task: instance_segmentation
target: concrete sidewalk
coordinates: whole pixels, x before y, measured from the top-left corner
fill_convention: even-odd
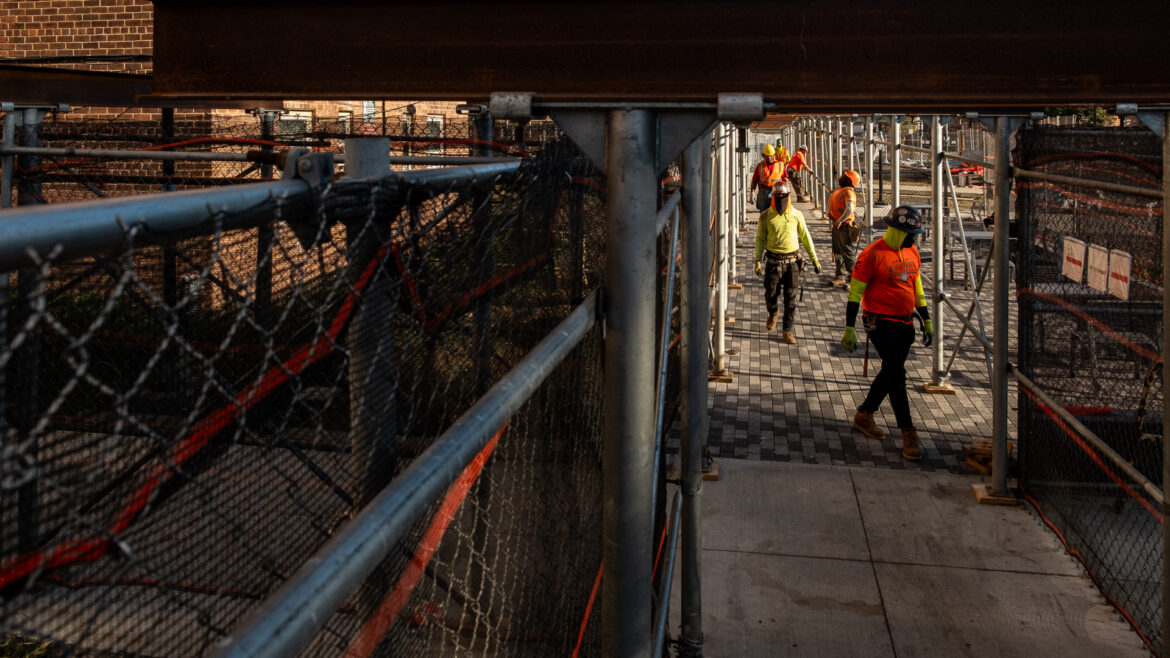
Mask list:
[[[977,505],[969,486],[979,478],[952,474],[730,459],[720,461],[720,480],[703,483],[702,568],[704,655],[718,658],[792,656],[955,656],[1088,657],[1149,655],[1137,634],[1105,600],[1056,538],[1029,508]],[[671,637],[678,637],[681,583],[676,570],[671,607]]]

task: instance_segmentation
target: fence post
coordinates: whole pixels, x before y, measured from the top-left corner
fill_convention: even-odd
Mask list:
[[[636,109],[610,110],[606,123],[606,170],[608,174],[607,197],[609,211],[607,237],[605,342],[604,347],[603,517],[602,654],[618,658],[650,658],[653,636],[651,607],[652,601],[653,520],[651,511],[654,410],[655,256],[656,227],[654,221],[657,193],[655,116],[651,111]]]
[[[0,181],[0,207],[7,208],[12,206],[12,194],[14,174],[14,165],[15,157],[11,155],[3,155],[0,167],[2,174]],[[22,112],[17,110],[11,105],[5,103],[5,114],[2,143],[6,147],[15,146],[15,130],[20,121]]]
[[[266,329],[272,327],[272,285],[273,269],[272,256],[275,239],[275,230],[272,223],[263,223],[258,228],[258,234],[256,260],[257,271],[256,275],[255,314],[257,323]],[[266,142],[275,140],[275,123],[279,110],[259,109],[257,113],[261,124],[261,139]],[[261,179],[270,180],[274,174],[273,165],[265,163],[260,166]],[[274,148],[269,144],[262,144],[261,151],[271,152]]]
[[[901,205],[900,200],[900,170],[901,148],[901,134],[900,119],[899,115],[890,115],[889,121],[892,144],[889,155],[891,171],[891,209]]]
[[[872,117],[866,117],[865,122],[865,131],[864,156],[866,164],[866,208],[867,244],[873,241],[873,215],[874,211],[873,166],[874,153],[873,142],[874,135]]]
[[[1012,130],[1009,117],[996,117],[997,146],[995,180],[996,206],[994,228],[994,318],[993,322],[994,346],[992,392],[993,402],[993,439],[992,496],[1007,497],[1011,495],[1007,487],[1008,364],[1009,316],[1009,280],[1008,271],[1010,250],[1009,237],[1010,203],[1010,143]]]
[[[30,456],[35,466],[37,462],[38,442],[32,432],[39,418],[40,397],[39,392],[42,353],[41,344],[36,332],[32,332],[26,338],[23,344],[16,348],[13,357],[13,372],[17,385],[16,439],[22,452]],[[18,489],[18,544],[21,550],[31,550],[37,546],[39,533],[38,481],[35,474]],[[34,267],[19,270],[16,302],[17,326],[25,325],[33,313],[33,301],[42,278],[40,269]],[[22,111],[21,129],[21,146],[41,147],[41,132],[44,109],[27,108]],[[41,183],[26,179],[17,184],[17,204],[22,206],[37,205],[43,202]],[[18,158],[22,171],[31,172],[41,167],[41,156],[27,155]]]
[[[681,629],[679,655],[683,657],[700,656],[703,638],[701,612],[701,514],[702,456],[706,440],[704,420],[707,413],[707,356],[706,331],[710,318],[705,252],[709,234],[702,210],[703,183],[701,169],[707,135],[703,135],[690,144],[684,153],[683,168],[683,204],[684,219],[681,236],[683,260],[680,275],[682,314],[680,346],[681,372],[684,393],[681,416],[681,481],[683,511],[681,530],[682,556],[681,579]]]
[[[734,212],[734,201],[736,197],[734,189],[733,154],[734,126],[730,124],[724,124],[722,131],[723,135],[721,153],[723,160],[721,194],[723,207],[721,214],[725,217],[724,221],[727,227],[727,249],[728,255],[726,268],[727,274],[727,285],[729,289],[736,287],[736,275],[735,268],[738,233],[738,226]]]
[[[938,115],[931,115],[931,210],[933,222],[932,251],[932,272],[933,286],[930,304],[935,332],[931,348],[932,358],[932,371],[931,386],[928,392],[946,392],[946,375],[943,368],[944,354],[943,348],[944,330],[944,316],[941,296],[944,290],[943,271],[943,254],[945,242],[945,227],[943,203],[943,190],[946,162],[943,152],[942,137],[942,124]]]
[[[1163,309],[1170,309],[1170,289],[1166,277],[1170,270],[1170,232],[1167,228],[1170,217],[1170,169],[1166,166],[1170,161],[1170,110],[1162,114],[1162,180],[1163,200],[1162,263]],[[1167,485],[1170,481],[1170,442],[1166,441],[1170,434],[1170,397],[1164,393],[1170,390],[1170,369],[1164,366],[1162,372],[1163,409],[1162,458],[1163,517],[1170,515],[1170,496],[1166,496]],[[1162,594],[1162,656],[1170,656],[1170,524],[1163,522],[1162,527],[1163,549]],[[1170,357],[1170,327],[1163,318],[1163,340],[1162,351],[1163,365]]]
[[[348,373],[350,390],[351,444],[350,468],[358,482],[356,489],[358,506],[368,503],[388,481],[392,468],[396,427],[392,354],[394,338],[388,327],[393,308],[388,290],[388,276],[383,272],[376,272],[351,323],[346,339],[349,354]],[[381,178],[389,171],[389,138],[366,137],[345,140],[346,178]],[[368,260],[375,257],[379,243],[378,228],[368,216],[346,223],[346,243],[349,268],[359,271]]]
[[[853,144],[854,131],[855,125],[853,117],[850,117],[847,123],[847,137],[849,170],[857,170],[856,159],[856,150]]]
[[[715,219],[715,239],[714,244],[716,263],[716,306],[714,334],[715,370],[717,375],[722,376],[727,375],[726,330],[728,271],[728,228],[723,207],[718,207],[714,209]],[[723,128],[720,124],[715,133],[715,156],[714,183],[716,187],[715,203],[721,205],[723,200],[724,170],[722,159],[722,138]]]
[[[833,140],[833,153],[834,157],[833,164],[833,169],[829,178],[835,181],[843,172],[842,164],[843,160],[842,140],[843,130],[843,120],[839,117],[829,119],[832,130]]]

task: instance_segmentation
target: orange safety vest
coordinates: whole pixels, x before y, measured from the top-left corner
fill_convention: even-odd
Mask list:
[[[806,167],[804,157],[804,153],[798,150],[792,157],[788,163],[788,167],[793,169],[797,172],[803,171]]]
[[[834,228],[839,228],[843,223],[854,220],[855,216],[852,212],[847,216],[842,216],[848,202],[852,202],[856,208],[856,195],[854,189],[850,187],[843,187],[837,189],[830,195],[828,212]]]
[[[852,273],[852,278],[866,284],[861,303],[862,309],[867,312],[892,316],[905,316],[914,312],[916,297],[915,284],[919,276],[921,260],[917,247],[895,250],[880,238],[864,249],[858,257]]]
[[[778,159],[769,166],[766,162],[762,162],[757,165],[754,176],[759,185],[766,187],[771,187],[786,178],[786,172]]]

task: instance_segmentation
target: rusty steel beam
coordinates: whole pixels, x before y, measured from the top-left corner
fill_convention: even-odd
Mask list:
[[[1165,29],[1170,22],[1170,4],[1160,0],[1137,0],[1116,6],[1081,0],[987,0],[959,5],[881,0],[849,0],[827,3],[781,0],[770,3],[704,0],[686,1],[538,3],[530,1],[394,3],[342,0],[327,3],[291,0],[277,10],[261,2],[154,0],[155,93],[167,97],[272,99],[407,98],[442,100],[486,99],[491,92],[522,91],[544,100],[711,101],[721,91],[761,93],[781,111],[853,111],[1032,109],[1057,104],[1170,103],[1170,79],[1160,66],[1170,55]]]
[[[152,81],[149,75],[63,69],[35,66],[0,64],[0,101],[11,102],[21,105],[55,105],[61,103],[73,105],[108,106],[134,106],[138,96],[152,93]]]
[[[23,105],[47,106],[65,104],[76,107],[141,107],[145,108],[174,107],[198,108],[203,107],[248,109],[256,103],[222,101],[211,99],[188,99],[153,95],[152,75],[70,69],[24,65],[0,64],[0,101]]]

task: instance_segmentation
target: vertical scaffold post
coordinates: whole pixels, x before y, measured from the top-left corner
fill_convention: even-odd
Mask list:
[[[942,123],[938,115],[932,115],[931,120],[931,159],[932,163],[931,176],[932,251],[931,274],[933,282],[930,307],[933,320],[935,334],[931,348],[932,358],[932,373],[931,382],[933,386],[940,387],[945,383],[943,343],[944,320],[941,295],[944,286],[943,273],[944,227],[943,190],[946,162],[943,155],[942,136]]]
[[[834,181],[841,175],[844,169],[842,168],[843,158],[842,140],[843,136],[843,121],[839,116],[830,120],[830,124],[832,128],[833,142],[833,151],[834,159],[830,179]],[[831,183],[830,187],[834,187]]]
[[[715,360],[715,371],[717,375],[724,375],[727,371],[726,336],[726,322],[728,299],[727,287],[728,283],[728,255],[729,251],[727,243],[730,238],[725,214],[722,206],[724,182],[724,170],[722,156],[722,125],[716,131],[716,145],[715,154],[716,160],[715,177],[716,193],[714,197],[718,206],[715,210],[715,242],[714,246],[716,262],[716,305],[713,349]]]
[[[723,181],[722,190],[722,202],[723,208],[721,212],[725,217],[725,221],[728,227],[727,249],[728,253],[727,266],[727,278],[729,286],[736,284],[736,274],[734,265],[736,261],[736,243],[738,235],[737,213],[734,212],[735,186],[733,163],[734,126],[730,124],[724,124],[721,153],[723,165],[722,170]]]
[[[995,199],[996,203],[994,230],[994,320],[993,325],[994,341],[992,394],[993,398],[993,434],[992,495],[1006,497],[1010,496],[1007,485],[1008,372],[1009,308],[1009,277],[1008,272],[1010,248],[1009,240],[1010,198],[1010,149],[1011,131],[1008,117],[996,117]]]
[[[847,120],[846,143],[848,150],[848,168],[851,170],[857,170],[856,159],[856,151],[853,140],[854,136],[854,121],[852,117]]]
[[[0,208],[7,208],[12,206],[12,195],[15,157],[11,155],[3,155],[0,164],[0,172],[2,176],[0,180]],[[6,147],[15,146],[15,130],[20,121],[21,112],[16,111],[11,105],[5,104],[6,108],[3,127],[2,145]]]
[[[683,262],[680,274],[682,310],[681,345],[681,367],[685,393],[682,406],[682,442],[681,455],[683,507],[681,526],[682,559],[681,576],[681,628],[679,656],[700,655],[703,638],[701,612],[701,515],[702,455],[706,440],[704,419],[707,414],[707,350],[706,331],[710,318],[707,278],[706,244],[711,236],[702,209],[702,197],[705,191],[702,179],[702,165],[708,136],[703,135],[685,149],[683,165],[683,207],[682,246]]]
[[[388,481],[392,470],[395,431],[392,338],[388,328],[393,311],[386,272],[375,271],[374,277],[362,296],[362,301],[348,331],[346,341],[349,357],[350,412],[352,428],[350,467],[359,481],[357,488],[359,505],[369,502]],[[390,169],[389,154],[389,139],[384,137],[351,138],[345,141],[346,177],[354,179],[372,179],[386,176]],[[380,227],[373,217],[366,216],[346,223],[346,243],[350,266],[359,268],[377,256],[382,230],[388,230],[388,220]]]
[[[273,249],[275,242],[275,226],[271,223],[263,223],[258,228],[256,259],[257,264],[255,306],[257,323],[266,329],[274,325],[272,315]],[[279,111],[275,110],[261,109],[256,112],[261,122],[261,137],[266,143],[260,146],[262,151],[270,152],[274,149],[270,143],[275,139],[275,124]],[[261,164],[260,173],[262,179],[270,180],[275,173],[272,164]]]
[[[36,547],[39,540],[39,486],[34,465],[38,462],[38,442],[34,430],[40,415],[39,383],[43,351],[41,340],[37,333],[33,331],[20,346],[13,349],[13,372],[16,382],[16,441],[34,462],[33,474],[18,488],[18,547],[22,550],[30,550]],[[34,299],[42,279],[41,269],[33,267],[21,270],[18,278],[16,304],[17,326],[26,326],[34,313]],[[20,130],[22,147],[42,147],[41,134],[44,109],[27,108],[23,109]],[[43,204],[42,185],[34,176],[23,179],[17,186],[17,204],[22,206]],[[23,172],[34,172],[41,167],[41,157],[37,155],[25,155],[18,158],[19,166]]]
[[[826,191],[825,185],[827,168],[831,150],[825,130],[825,119],[819,117],[815,122],[816,130],[816,140],[818,147],[818,152],[816,174],[817,181],[816,190],[816,205],[823,211],[827,208],[827,204],[825,195]]]
[[[866,117],[865,122],[866,139],[864,147],[866,167],[865,177],[866,183],[866,206],[867,244],[873,241],[874,188],[873,183],[874,179],[873,172],[874,148],[873,149],[874,129],[872,117]]]
[[[901,205],[900,192],[901,132],[900,117],[897,115],[890,115],[889,117],[891,140],[891,146],[889,150],[889,156],[891,171],[891,209]]]
[[[1170,161],[1170,111],[1162,114],[1162,174],[1163,208],[1162,254],[1163,308],[1170,309],[1170,285],[1165,285],[1167,273],[1170,273],[1170,230],[1166,230],[1170,223],[1170,167],[1166,166]],[[1162,656],[1170,656],[1170,584],[1170,523],[1163,522],[1162,527],[1163,546],[1162,597]],[[1166,483],[1170,483],[1170,442],[1165,439],[1170,436],[1170,396],[1163,395],[1163,464],[1162,468],[1163,498],[1163,517],[1170,515],[1170,496],[1165,495]],[[1163,321],[1162,363],[1170,361],[1170,324]],[[1162,391],[1170,391],[1170,368],[1162,367]]]
[[[655,263],[656,167],[656,121],[652,111],[637,109],[610,110],[607,118],[605,142],[608,210],[604,368],[603,475],[603,508],[602,655],[618,658],[648,658],[652,652],[652,515],[651,511],[654,416]]]

